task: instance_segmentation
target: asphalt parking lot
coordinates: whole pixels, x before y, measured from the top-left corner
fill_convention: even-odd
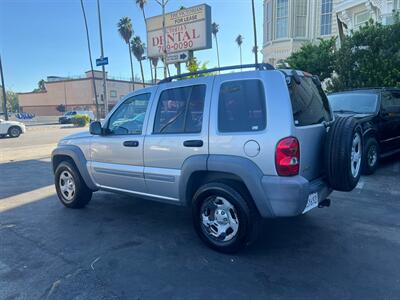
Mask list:
[[[91,203],[83,210],[64,209],[55,195],[50,160],[44,149],[51,148],[55,139],[77,129],[47,129],[45,147],[37,142],[40,155],[28,152],[30,140],[38,140],[27,135],[19,140],[0,139],[0,146],[4,161],[0,165],[0,299],[226,299],[400,299],[400,156],[385,159],[375,175],[362,178],[355,190],[350,193],[333,193],[331,208],[315,209],[306,215],[294,218],[264,221],[259,241],[251,247],[236,255],[219,254],[205,247],[192,230],[190,210],[182,208],[104,192],[95,193]],[[22,156],[12,155],[12,151],[5,153],[4,149],[14,149],[17,154],[19,147],[28,147],[21,150]]]

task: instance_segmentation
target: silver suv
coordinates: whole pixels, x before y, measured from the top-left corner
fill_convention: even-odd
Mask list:
[[[260,218],[288,217],[303,214],[318,206],[328,206],[330,202],[327,198],[333,189],[347,191],[354,189],[360,176],[362,135],[360,128],[352,118],[342,118],[334,120],[326,97],[317,78],[303,72],[290,70],[275,70],[270,64],[240,66],[253,67],[257,70],[217,75],[214,73],[201,77],[205,71],[197,73],[195,78],[185,78],[188,74],[169,78],[152,87],[138,90],[128,95],[115,106],[103,123],[93,122],[90,127],[90,133],[80,133],[63,138],[51,155],[58,197],[65,206],[72,208],[83,208],[90,200],[93,192],[99,190],[127,193],[142,198],[191,207],[193,215],[194,228],[203,241],[212,248],[224,252],[235,252],[255,238]]]

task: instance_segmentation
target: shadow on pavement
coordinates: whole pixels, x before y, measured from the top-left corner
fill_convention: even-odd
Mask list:
[[[50,160],[25,160],[21,161],[9,162],[0,164],[0,199],[16,195],[34,190],[46,186],[50,185],[54,182],[53,177]]]

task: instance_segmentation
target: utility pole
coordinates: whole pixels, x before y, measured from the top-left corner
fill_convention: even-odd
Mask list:
[[[2,65],[1,56],[0,57],[0,68],[1,82],[2,86],[3,102],[3,109],[5,117],[5,120],[8,121],[8,115],[7,104],[6,91],[4,82],[4,78]]]
[[[160,0],[163,2],[161,2],[158,0],[155,1],[162,7],[162,14],[163,22],[162,20],[163,32],[163,53],[164,71],[164,78],[168,77],[167,76],[167,40],[166,35],[165,16],[165,8],[169,0]]]
[[[258,52],[257,37],[256,24],[255,9],[254,0],[252,0],[252,6],[253,22],[254,40],[254,48],[255,60],[255,64],[258,64]]]
[[[107,92],[106,77],[105,66],[103,65],[102,64],[103,82],[103,98],[105,109],[105,115],[109,114],[108,113],[108,101]],[[100,4],[99,0],[97,0],[98,17],[99,27],[100,38],[101,54],[101,59],[105,58],[104,57],[103,41],[102,36],[101,16],[100,11]]]

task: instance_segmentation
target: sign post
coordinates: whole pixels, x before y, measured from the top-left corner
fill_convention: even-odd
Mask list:
[[[163,57],[165,47],[167,56],[166,61],[168,64],[168,56],[173,53],[180,53],[195,50],[208,49],[212,47],[211,18],[211,7],[205,4],[194,6],[176,11],[162,15],[149,18],[146,19],[147,37],[147,57]]]

